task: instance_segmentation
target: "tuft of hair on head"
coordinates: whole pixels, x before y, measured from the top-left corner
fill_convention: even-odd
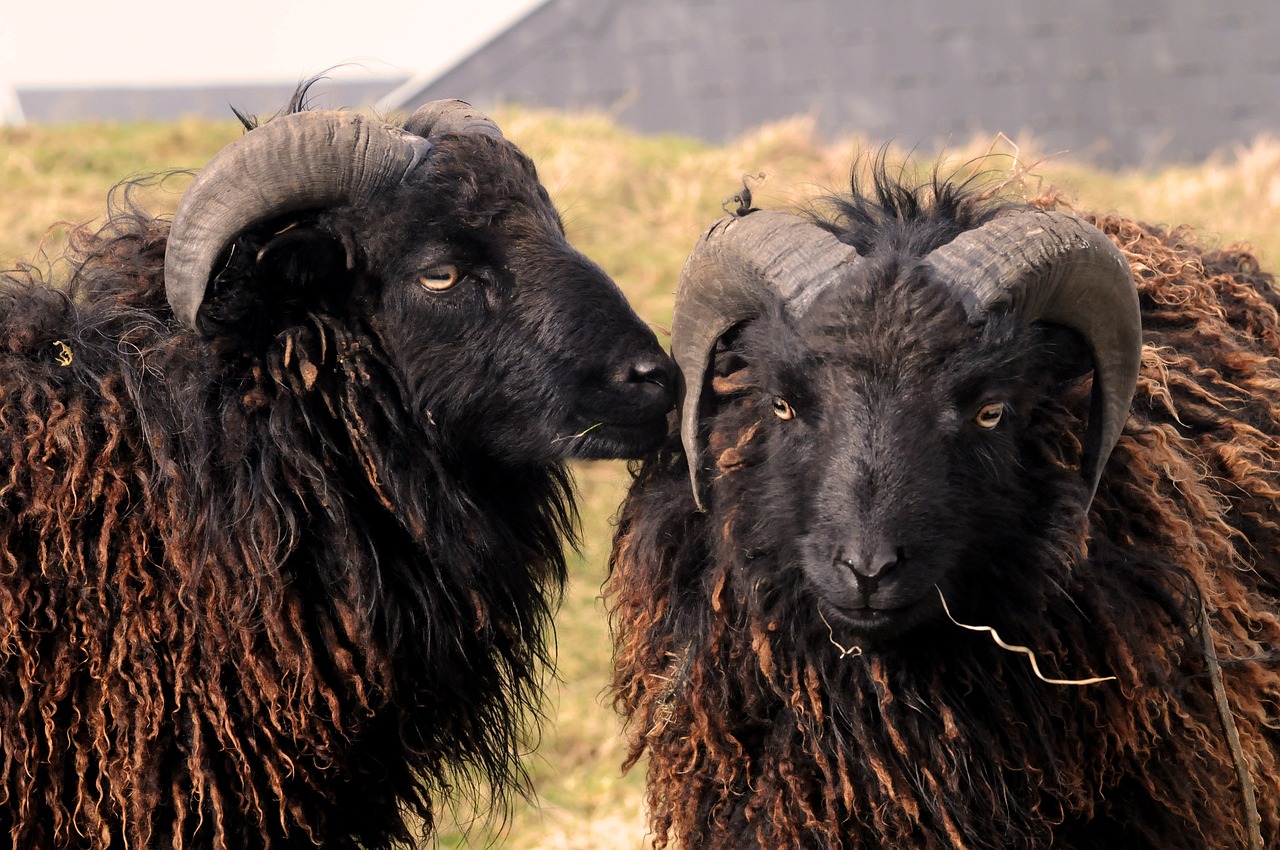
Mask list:
[[[964,164],[945,172],[946,163],[941,157],[923,175],[909,158],[891,167],[887,147],[882,147],[874,154],[859,154],[851,168],[848,193],[831,193],[818,200],[818,210],[810,210],[810,218],[867,257],[881,251],[900,251],[920,255],[949,242],[965,231],[981,226],[1016,204],[1002,191],[1008,180],[990,169],[973,169]]]
[[[230,103],[229,108],[247,132],[255,129],[270,120],[287,115],[309,111],[313,106],[314,98],[311,92],[312,87],[321,81],[330,79],[329,74],[339,66],[335,66],[321,73],[301,80],[286,105],[265,119],[250,113]]]

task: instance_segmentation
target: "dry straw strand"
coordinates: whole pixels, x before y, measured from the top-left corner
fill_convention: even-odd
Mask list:
[[[1030,659],[1030,664],[1036,677],[1042,681],[1053,685],[1083,686],[1116,680],[1115,676],[1094,677],[1076,680],[1051,678],[1043,675],[1039,667],[1036,655],[1030,648],[1005,642],[994,628],[987,626],[968,625],[959,621],[952,615],[944,595],[939,587],[935,587],[941,600],[944,611],[949,619],[956,625],[967,630],[983,632],[988,632],[997,645],[1008,651],[1025,654]]]
[[[835,639],[833,629],[819,607],[818,612],[820,617],[828,630],[830,643],[837,648],[840,652],[839,658],[852,657],[859,657],[862,653],[862,648],[856,644],[847,648],[843,646]]]

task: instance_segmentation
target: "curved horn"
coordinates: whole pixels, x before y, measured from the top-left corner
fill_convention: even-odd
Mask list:
[[[1136,388],[1141,356],[1141,320],[1137,291],[1124,255],[1099,229],[1067,213],[1028,210],[1001,217],[960,236],[929,254],[924,260],[942,282],[946,280],[972,296],[971,315],[982,315],[997,309],[1011,310],[1026,320],[1059,324],[1075,331],[1084,337],[1095,361],[1089,430],[1081,469],[1091,502],[1108,458],[1120,436]]]
[[[746,216],[722,218],[702,235],[684,266],[675,300],[672,328],[672,355],[679,369],[678,408],[681,412],[681,437],[688,463],[695,501],[702,510],[697,477],[700,449],[698,442],[698,417],[702,388],[716,341],[733,326],[760,313],[767,300],[780,300],[789,312],[802,312],[825,286],[843,276],[858,257],[856,250],[809,221],[790,214],[758,210]]]
[[[290,211],[367,201],[383,186],[400,182],[423,161],[430,146],[423,139],[387,124],[347,112],[315,111],[287,115],[272,120],[224,148],[204,167],[185,194],[176,211],[166,251],[165,265],[166,295],[177,318],[190,329],[197,329],[197,317],[214,263],[226,245],[246,227]]]
[[[477,133],[504,138],[497,125],[482,112],[464,101],[453,99],[433,101],[417,109],[405,122],[404,126],[406,130],[424,138],[430,138],[447,132],[466,133]]]

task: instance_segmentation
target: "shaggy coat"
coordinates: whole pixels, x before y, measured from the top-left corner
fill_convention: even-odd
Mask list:
[[[830,293],[799,322],[766,314],[727,337],[716,356],[705,393],[704,513],[696,509],[678,434],[642,467],[620,514],[608,587],[616,653],[615,699],[631,730],[630,766],[646,760],[653,845],[692,848],[1204,848],[1248,845],[1242,787],[1215,703],[1199,613],[1203,602],[1259,810],[1264,847],[1280,846],[1280,320],[1275,283],[1245,248],[1205,252],[1182,230],[1164,231],[1108,214],[1090,218],[1127,254],[1139,289],[1145,340],[1139,385],[1127,424],[1089,511],[1078,471],[1089,392],[1058,365],[1082,353],[1048,329],[995,321],[972,328],[947,289],[900,272],[917,256],[988,219],[995,209],[953,184],[917,191],[896,185],[880,172],[874,194],[846,198],[826,226],[873,261],[868,285]],[[937,605],[905,633],[866,641],[822,609],[823,592],[802,571],[804,540],[832,514],[823,470],[839,461],[840,437],[819,438],[864,414],[851,402],[864,383],[896,387],[892,422],[933,415],[950,399],[996,384],[1010,401],[1005,427],[979,449],[963,437],[943,452],[921,431],[889,433],[911,503],[903,512],[912,543],[947,554],[956,567],[933,578],[958,622],[995,627],[1005,642],[1033,649],[1047,678],[1115,677],[1088,685],[1049,684],[1035,676],[1026,656],[999,648],[989,634],[960,629]]]
[[[430,829],[439,800],[470,789],[498,811],[527,781],[517,760],[534,734],[548,652],[549,616],[565,576],[561,545],[575,520],[566,456],[642,453],[644,430],[592,444],[563,428],[598,401],[556,391],[593,362],[580,353],[629,347],[663,363],[656,342],[603,273],[569,248],[531,162],[505,140],[461,134],[435,142],[427,186],[404,185],[369,207],[309,212],[244,233],[221,264],[206,311],[206,336],[179,327],[166,301],[163,274],[168,226],[119,198],[101,231],[77,230],[65,260],[70,283],[49,284],[31,267],[0,278],[0,834],[14,847],[111,848],[383,847]],[[413,270],[444,256],[464,278],[446,294],[426,292]],[[580,324],[548,294],[579,288]]]

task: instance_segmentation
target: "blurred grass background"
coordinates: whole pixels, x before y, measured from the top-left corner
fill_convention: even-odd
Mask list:
[[[890,163],[905,162],[922,178],[938,164],[942,174],[984,171],[996,182],[1009,179],[1011,193],[1033,196],[1054,187],[1078,209],[1111,210],[1154,224],[1193,226],[1209,244],[1251,243],[1268,269],[1280,255],[1280,141],[1264,137],[1195,165],[1105,172],[1058,152],[1037,150],[1034,140],[1012,141],[1002,136],[970,140],[939,154],[895,147],[893,141],[861,137],[820,140],[810,119],[799,118],[765,126],[721,146],[683,138],[635,135],[602,114],[566,114],[507,109],[493,113],[506,135],[533,157],[564,218],[571,241],[615,277],[642,316],[665,338],[678,273],[697,235],[722,214],[721,205],[749,180],[756,207],[795,209],[846,186],[852,163],[877,155],[886,144]],[[493,824],[461,814],[434,839],[442,847],[504,847],[513,850],[630,850],[644,846],[643,767],[621,776],[625,746],[606,694],[610,663],[608,628],[600,599],[613,515],[627,484],[624,464],[599,462],[578,465],[584,538],[558,618],[558,678],[550,689],[543,738],[527,762],[538,799],[519,806],[507,824]],[[54,223],[100,219],[108,190],[123,178],[178,168],[197,169],[241,132],[237,123],[187,120],[172,123],[0,128],[0,268],[59,251],[66,229]],[[148,206],[160,213],[171,212],[190,178],[177,176],[146,191]]]

